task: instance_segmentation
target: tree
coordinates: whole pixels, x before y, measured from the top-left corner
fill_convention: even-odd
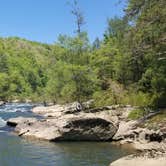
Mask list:
[[[137,72],[137,77],[135,77],[134,81],[139,81],[140,89],[146,92],[150,92],[153,97],[155,105],[163,107],[164,103],[164,99],[166,95],[165,91],[166,83],[165,76],[166,70],[164,57],[165,55],[165,40],[166,36],[165,31],[166,27],[165,20],[166,14],[166,10],[164,6],[166,5],[166,0],[146,0],[148,1],[142,0],[138,1],[134,0],[130,0],[126,13],[130,22],[134,22],[133,26],[130,33],[130,38],[131,42],[130,49],[131,51],[133,75]],[[164,59],[161,62],[160,59]]]
[[[78,1],[77,0],[73,0],[73,3],[70,3],[70,4],[72,8],[71,13],[75,16],[76,20],[77,21],[75,21],[77,26],[77,30],[76,31],[78,35],[81,33],[81,27],[85,24],[85,20],[84,19],[83,14],[78,5]]]
[[[94,40],[94,41],[92,45],[93,50],[98,49],[100,48],[101,44],[101,42],[98,37]]]

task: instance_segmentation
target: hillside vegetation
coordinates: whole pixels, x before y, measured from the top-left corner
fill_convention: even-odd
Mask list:
[[[34,101],[59,102],[63,103],[77,100],[81,102],[93,98],[96,106],[101,106],[115,104],[127,104],[136,105],[142,107],[166,107],[166,89],[166,19],[166,0],[128,0],[124,18],[117,18],[117,17],[108,20],[108,24],[104,34],[103,41],[95,40],[91,45],[86,32],[81,31],[73,37],[63,35],[59,35],[58,41],[53,44],[44,44],[21,39],[16,37],[6,38],[0,38],[0,100],[12,100],[17,99],[21,100],[30,99]]]

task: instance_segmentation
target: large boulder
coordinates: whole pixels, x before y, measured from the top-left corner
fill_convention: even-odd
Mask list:
[[[25,118],[21,118],[9,119],[7,123],[8,125],[15,124],[16,124],[15,130],[18,134],[20,136],[32,137],[40,139],[43,139],[51,141],[102,141],[106,141],[111,139],[116,132],[117,131],[117,127],[112,122],[107,119],[101,118],[100,117],[93,114],[80,114],[76,115],[72,114],[66,114],[57,118],[53,118],[40,120]]]

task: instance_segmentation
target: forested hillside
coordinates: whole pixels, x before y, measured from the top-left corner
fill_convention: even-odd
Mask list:
[[[17,99],[21,100],[30,99],[34,101],[61,102],[69,102],[77,100],[81,102],[93,98],[97,106],[116,104],[127,104],[152,107],[166,107],[166,44],[166,0],[129,0],[128,4],[125,10],[125,16],[122,18],[112,18],[108,20],[107,28],[104,33],[103,41],[95,40],[94,43],[90,44],[87,33],[80,30],[74,37],[63,35],[59,35],[59,40],[55,43],[50,45],[29,41],[15,37],[7,38],[0,38],[0,100],[12,100]]]

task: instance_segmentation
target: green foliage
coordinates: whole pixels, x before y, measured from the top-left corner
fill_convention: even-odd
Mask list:
[[[166,106],[166,92],[165,91],[161,93],[153,93],[151,100],[151,106],[156,109],[157,108],[165,108]]]
[[[144,92],[134,90],[134,88],[129,89],[131,90],[126,90],[123,85],[116,83],[118,82],[110,81],[109,84],[109,88],[106,90],[98,91],[94,93],[93,97],[95,101],[95,105],[96,107],[101,106],[114,105],[118,104],[125,105],[129,105],[143,107],[149,107],[153,105],[154,101],[154,100],[150,94],[148,93],[142,93]]]
[[[138,119],[146,115],[146,111],[142,109],[136,109],[132,111],[131,111],[129,115],[128,116],[129,119],[134,120]]]
[[[0,100],[24,99],[29,98],[37,100],[49,101],[58,102],[70,102],[74,100],[82,101],[91,98],[92,94],[98,87],[98,81],[97,77],[96,72],[92,67],[90,63],[90,46],[89,46],[87,34],[82,31],[78,36],[74,37],[60,36],[58,44],[52,45],[46,45],[39,43],[27,41],[23,39],[15,38],[10,38],[0,39],[0,46],[2,46],[0,50],[0,78],[1,82],[0,89],[1,94],[0,96]]]
[[[0,73],[0,97],[2,100],[6,100],[8,98],[9,94],[8,95],[9,85],[9,79],[8,75],[4,73]]]
[[[128,104],[134,106],[144,107],[148,107],[151,106],[151,95],[147,93],[144,93],[140,91],[136,92],[135,93],[133,89],[132,91],[130,90],[125,96],[122,100],[123,104]]]
[[[17,38],[1,38],[0,41],[0,45],[3,47],[0,47],[0,67],[1,83],[0,87],[1,91],[0,100],[9,100],[16,99],[29,98],[31,97],[33,93],[37,93],[37,89],[44,86],[45,82],[44,81],[44,74],[42,70],[44,70],[44,66],[42,62],[41,63],[42,59],[46,59],[46,57],[48,54],[48,50],[46,49],[39,43],[32,42]]]
[[[123,102],[133,105],[145,106],[158,107],[165,107],[166,105],[165,98],[166,100],[165,90],[166,92],[166,80],[165,82],[166,74],[165,44],[165,31],[166,25],[164,19],[166,16],[166,11],[164,6],[166,3],[164,0],[146,0],[148,1],[140,0],[141,1],[133,0],[129,0],[128,5],[126,9],[126,15],[122,18],[116,18],[108,20],[108,27],[105,33],[104,38],[104,43],[101,48],[97,51],[101,59],[106,58],[106,64],[109,64],[109,68],[103,62],[104,66],[100,67],[98,71],[102,71],[100,79],[106,82],[110,78],[124,85],[127,93],[124,97]],[[107,98],[111,99],[111,94],[109,98],[107,94]],[[135,89],[132,88],[134,85]],[[108,90],[110,88],[107,86]]]
[[[152,130],[156,129],[154,130],[159,130],[160,128],[165,126],[166,122],[166,110],[162,110],[161,112],[160,110],[160,113],[147,120],[145,124],[143,125],[150,129],[154,129]]]
[[[9,38],[0,38],[0,100],[25,99],[31,99],[37,101],[60,102],[70,102],[76,100],[81,102],[93,98],[95,99],[96,106],[101,106],[115,104],[128,104],[143,107],[166,107],[166,72],[165,43],[166,35],[165,31],[166,27],[165,21],[166,15],[166,0],[128,0],[125,16],[122,18],[114,18],[108,19],[108,23],[107,28],[104,34],[104,40],[100,42],[97,38],[92,45],[89,42],[87,32],[82,32],[81,28],[83,21],[79,22],[80,17],[76,17],[77,25],[77,34],[73,37],[65,35],[59,35],[58,41],[51,45],[34,42],[29,41],[15,37]],[[73,8],[74,16],[81,14],[79,9]]]
[[[122,85],[118,84],[118,83],[113,81],[109,81],[109,88],[106,90],[98,91],[94,93],[93,98],[96,101],[94,102],[96,107],[111,105],[119,104],[123,104],[123,100],[125,96],[126,92],[123,87]]]

